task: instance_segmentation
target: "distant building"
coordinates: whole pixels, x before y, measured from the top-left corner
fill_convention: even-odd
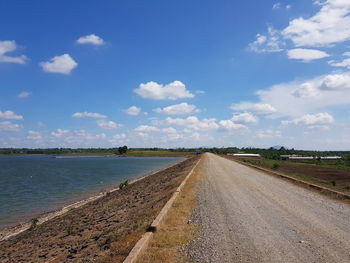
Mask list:
[[[338,160],[343,158],[339,156],[329,156],[319,157],[311,156],[293,155],[280,155],[280,158],[283,160],[312,160],[316,159],[327,160]]]
[[[260,154],[248,153],[238,153],[234,154],[227,154],[230,155],[241,157],[261,157]]]

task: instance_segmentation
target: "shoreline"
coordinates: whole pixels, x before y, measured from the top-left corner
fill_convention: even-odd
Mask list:
[[[114,187],[120,183],[119,181],[112,184],[108,187],[105,187],[100,190],[91,192],[91,193],[82,194],[75,199],[67,200],[67,204],[59,205],[58,208],[54,209],[50,211],[44,212],[37,215],[38,223],[39,225],[52,219],[58,216],[60,216],[74,209],[81,207],[85,205],[101,198],[109,194],[119,190],[119,188]],[[30,220],[28,221],[18,222],[0,229],[0,242],[6,240],[23,232],[29,229],[32,224]],[[129,184],[132,184],[145,178],[152,175],[172,167],[186,161],[189,157],[183,157],[184,159],[174,163],[148,173],[137,175],[129,179]],[[157,157],[163,157],[162,155]]]

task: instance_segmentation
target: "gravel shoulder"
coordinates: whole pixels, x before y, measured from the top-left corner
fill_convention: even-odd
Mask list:
[[[198,206],[192,218],[201,225],[201,234],[188,248],[188,253],[194,262],[332,262],[350,262],[350,206],[345,203],[339,202],[308,190],[237,163],[212,154],[205,154],[203,165],[203,178],[200,183],[198,194]]]

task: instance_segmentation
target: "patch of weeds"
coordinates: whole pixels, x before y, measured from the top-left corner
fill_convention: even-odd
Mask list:
[[[273,163],[272,167],[270,167],[274,170],[278,170],[280,166],[278,163]]]
[[[332,180],[334,181],[331,181],[332,186],[336,186],[336,181]]]
[[[38,218],[32,218],[31,221],[31,227],[30,228],[32,229],[36,227],[37,227],[39,221]]]
[[[95,234],[91,234],[89,237],[89,239],[95,240],[96,241],[101,237],[102,233],[93,233]]]
[[[119,188],[120,190],[128,186],[128,180],[125,181],[119,184]]]
[[[350,190],[350,186],[346,186],[345,188],[346,190]]]

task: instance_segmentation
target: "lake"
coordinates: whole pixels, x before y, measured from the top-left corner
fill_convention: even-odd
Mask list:
[[[14,156],[8,157],[0,157],[0,228],[2,228],[31,218],[41,213],[56,209],[64,205],[83,198],[93,193],[112,186],[117,186],[119,182],[139,176],[159,169],[183,160],[183,158],[167,157],[127,157],[119,158],[115,157],[65,156],[59,156],[56,158],[53,156]]]

